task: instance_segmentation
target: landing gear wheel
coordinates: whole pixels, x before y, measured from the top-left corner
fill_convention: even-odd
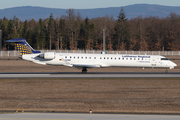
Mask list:
[[[83,68],[82,71],[82,73],[87,73],[87,69],[85,68]]]
[[[168,70],[166,68],[165,73],[168,73]]]

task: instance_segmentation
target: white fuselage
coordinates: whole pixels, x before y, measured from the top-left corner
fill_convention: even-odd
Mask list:
[[[63,65],[71,67],[81,68],[86,67],[86,68],[95,67],[101,68],[102,67],[140,67],[147,68],[145,67],[160,68],[169,68],[171,69],[178,65],[176,65],[176,64],[162,56],[156,55],[133,55],[115,54],[86,54],[68,53],[51,53],[54,54],[54,57],[50,59],[45,59],[39,56],[43,54],[44,53],[39,53],[41,54],[34,54],[22,55],[22,59],[34,62],[39,64],[48,65]]]

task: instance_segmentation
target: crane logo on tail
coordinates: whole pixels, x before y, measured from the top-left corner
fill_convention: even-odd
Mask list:
[[[27,46],[22,44],[16,44],[17,49],[19,50],[22,55],[31,54],[32,54],[32,50]]]
[[[10,43],[13,42],[15,43],[18,50],[20,51],[21,55],[32,54],[36,54],[41,53],[41,51],[37,51],[32,48],[27,42],[24,38],[17,38],[9,40],[5,41]]]

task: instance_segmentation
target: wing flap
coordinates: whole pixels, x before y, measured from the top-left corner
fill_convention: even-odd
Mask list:
[[[73,64],[73,67],[80,68],[85,68],[83,67],[88,68],[100,68],[102,66],[95,64]]]
[[[32,62],[43,65],[46,65],[46,63],[35,61]]]

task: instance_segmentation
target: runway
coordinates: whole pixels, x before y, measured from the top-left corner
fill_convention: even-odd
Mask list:
[[[180,116],[178,115],[152,115],[134,114],[89,114],[71,113],[72,114],[66,113],[13,113],[9,114],[0,114],[0,120],[18,120],[16,119],[25,120],[179,120],[180,118]]]
[[[21,73],[0,73],[0,78],[180,78],[180,72],[171,72],[167,73],[161,72],[90,72],[86,74],[83,74],[79,72],[58,72],[50,73],[44,72],[42,73],[38,72],[30,73],[25,72]]]

